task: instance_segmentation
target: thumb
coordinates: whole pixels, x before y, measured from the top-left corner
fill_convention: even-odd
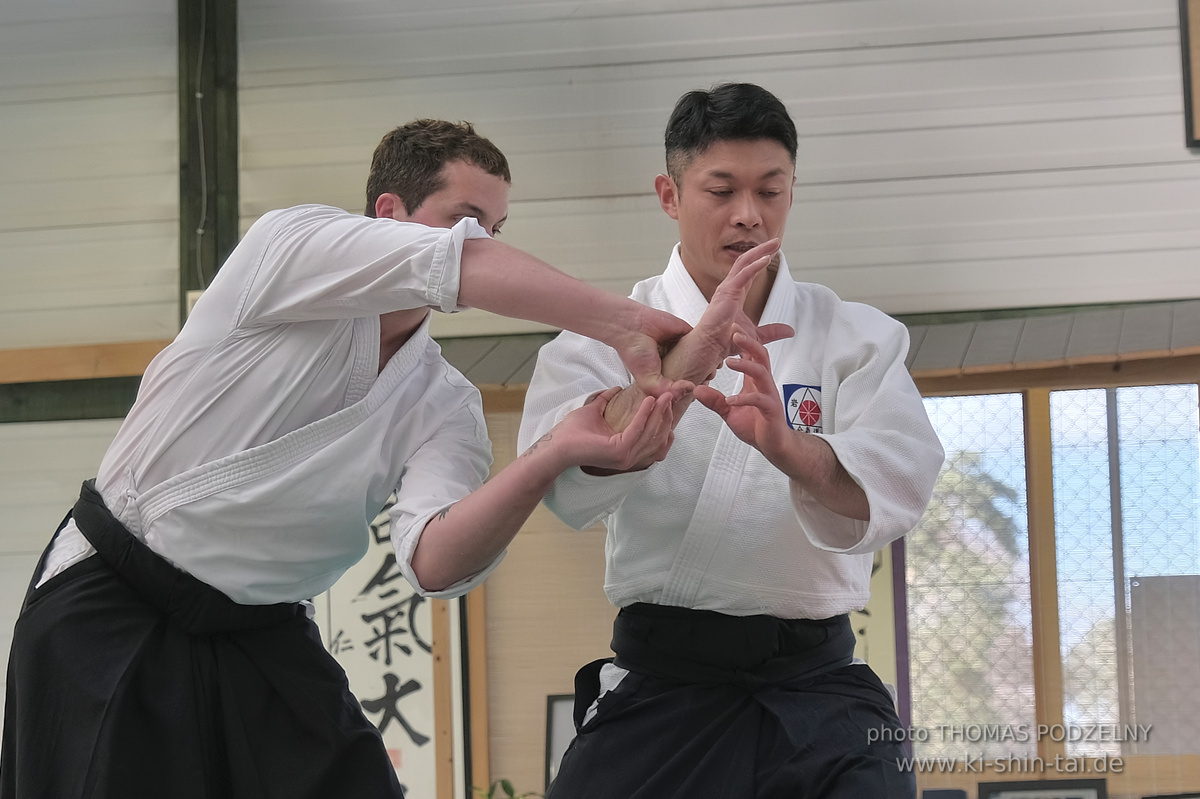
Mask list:
[[[698,385],[693,389],[694,396],[701,404],[720,415],[724,416],[728,409],[725,396],[720,392],[708,386],[702,385]]]
[[[637,376],[635,382],[644,394],[655,397],[672,390],[674,383],[660,373],[653,373],[651,374],[644,374]]]

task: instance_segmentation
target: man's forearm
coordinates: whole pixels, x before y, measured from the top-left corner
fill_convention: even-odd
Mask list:
[[[470,495],[446,508],[427,523],[412,557],[411,565],[422,587],[428,591],[440,591],[483,570],[496,559],[512,540],[546,493],[559,469],[556,464],[547,465],[544,458],[518,458]]]
[[[690,325],[668,313],[602,290],[570,276],[521,251],[490,239],[471,239],[464,242],[460,267],[459,304],[548,324],[598,340],[614,348],[627,367],[644,389],[657,396],[670,387],[661,374],[660,351],[690,331]]]
[[[778,445],[763,452],[769,461],[816,499],[823,506],[833,512],[849,518],[865,521],[870,520],[870,507],[865,491],[852,478],[841,463],[830,444],[821,437],[791,430],[789,435],[783,436]]]
[[[459,304],[464,306],[482,309],[502,315],[535,321],[607,342],[612,340],[618,327],[632,325],[633,301],[596,288],[557,269],[532,255],[492,239],[468,239],[463,244],[460,268]]]

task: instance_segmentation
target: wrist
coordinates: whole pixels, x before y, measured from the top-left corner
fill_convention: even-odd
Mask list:
[[[577,464],[572,462],[558,440],[557,427],[545,434],[522,453],[516,461],[521,464],[524,479],[541,489],[543,493],[563,471]]]
[[[702,328],[698,327],[683,337],[675,348],[663,360],[663,375],[675,380],[685,380],[697,385],[706,383],[723,364],[726,349]]]
[[[805,464],[810,463],[812,459],[805,456],[806,448],[816,442],[806,441],[805,437],[812,438],[809,434],[786,427],[784,434],[779,436],[770,436],[757,447],[762,455],[774,466],[792,479],[802,483],[807,482],[809,476],[805,472]]]
[[[766,458],[789,477],[805,487],[813,487],[828,483],[837,467],[837,460],[830,445],[821,437],[813,434],[789,429],[788,434],[775,440],[763,453]]]
[[[622,353],[625,344],[630,343],[645,326],[644,312],[647,308],[632,300],[612,294],[613,301],[610,307],[598,309],[598,335],[592,336]]]

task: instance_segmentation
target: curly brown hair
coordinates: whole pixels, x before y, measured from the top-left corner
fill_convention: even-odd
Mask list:
[[[459,160],[473,164],[488,173],[512,183],[507,158],[491,141],[477,134],[470,123],[427,119],[419,119],[394,129],[385,135],[374,152],[366,189],[366,216],[375,218],[375,202],[384,193],[397,194],[409,214],[413,213],[434,193],[444,186],[442,172],[448,162]]]

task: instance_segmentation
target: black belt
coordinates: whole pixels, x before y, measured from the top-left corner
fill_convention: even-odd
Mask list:
[[[175,626],[191,634],[209,634],[265,628],[280,624],[306,612],[300,603],[282,603],[267,605],[241,605],[218,590],[170,564],[124,527],[112,514],[95,488],[95,480],[83,482],[80,497],[72,512],[76,524],[103,561],[135,589],[149,605],[155,608]]]
[[[739,617],[711,611],[640,603],[621,609],[614,623],[613,648],[616,666],[668,680],[685,683],[737,685],[750,690],[787,685],[852,663],[855,641],[848,614],[820,620],[784,619],[762,615]]]

